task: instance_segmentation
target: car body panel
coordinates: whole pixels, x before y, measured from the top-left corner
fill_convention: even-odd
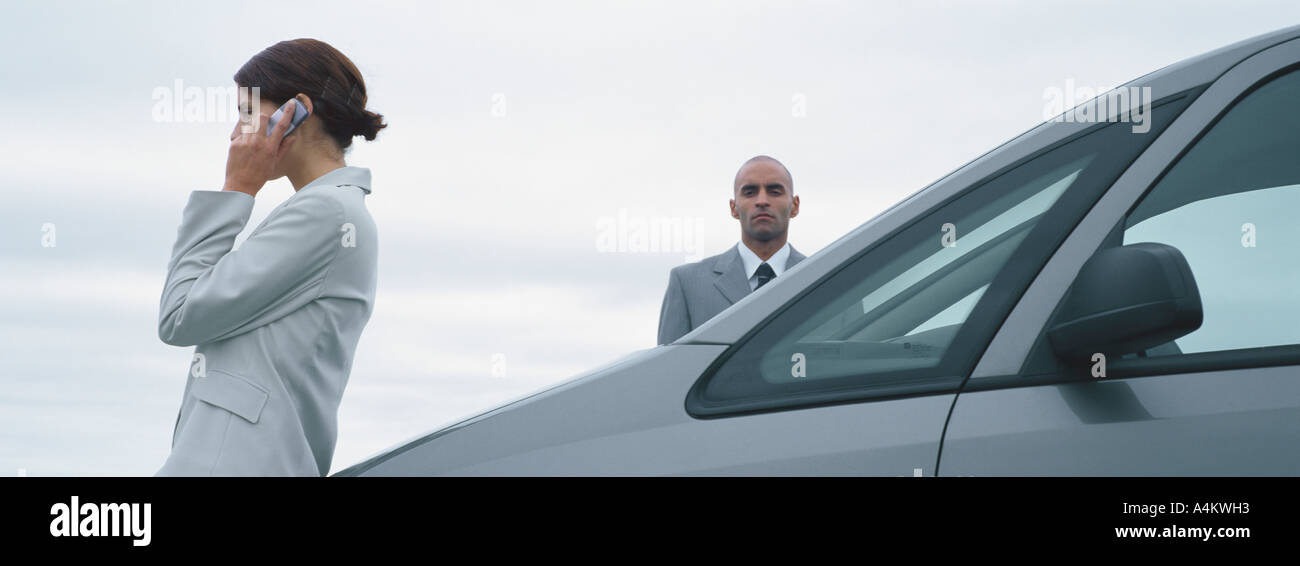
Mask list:
[[[1294,366],[1287,366],[1021,387],[961,393],[946,434],[939,472],[941,476],[1258,476],[1300,475],[1300,452],[1295,448],[1300,435],[1300,378]]]
[[[807,475],[933,475],[943,424],[955,395],[919,396],[902,402],[852,404],[700,422],[685,413],[682,394],[725,348],[712,345],[676,345],[642,351],[628,364],[619,364],[479,416],[396,451],[341,471],[335,476],[364,475]]]

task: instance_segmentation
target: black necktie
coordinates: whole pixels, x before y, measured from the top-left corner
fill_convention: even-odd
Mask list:
[[[761,287],[776,276],[774,270],[768,263],[764,262],[757,269],[755,273],[758,281],[756,289]]]

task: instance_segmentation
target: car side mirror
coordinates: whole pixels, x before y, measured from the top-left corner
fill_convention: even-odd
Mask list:
[[[1143,351],[1186,335],[1199,328],[1203,320],[1202,306],[1197,286],[1189,265],[1181,252],[1175,247],[1160,243],[1142,242],[1099,251],[1083,265],[1058,315],[1049,326],[1048,337],[1057,356],[1068,362],[1088,362],[1095,352],[1115,357]]]

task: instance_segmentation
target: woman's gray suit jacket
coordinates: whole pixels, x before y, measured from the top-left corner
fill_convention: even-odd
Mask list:
[[[303,187],[273,211],[235,251],[230,248],[250,217],[255,198],[242,192],[198,190],[191,192],[173,249],[160,304],[158,334],[163,343],[179,346],[196,346],[174,431],[171,452],[157,476],[188,475],[327,476],[337,438],[337,412],[348,378],[360,335],[371,315],[376,287],[377,233],[364,199],[370,192],[370,169],[347,166],[335,169]]]

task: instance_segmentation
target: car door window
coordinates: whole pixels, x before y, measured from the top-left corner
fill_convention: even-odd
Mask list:
[[[1156,104],[1151,111],[1152,130],[1135,134],[1128,124],[1102,124],[1054,145],[975,184],[868,249],[813,286],[727,352],[693,388],[687,400],[688,411],[699,417],[801,406],[818,403],[954,389],[968,372],[982,348],[1027,284],[1068,231],[1142,149],[1153,140],[1193,96],[1183,93]]]
[[[1300,256],[1295,247],[1300,241],[1300,223],[1295,220],[1300,207],[1300,71],[1292,71],[1263,84],[1245,96],[1223,115],[1146,194],[1124,221],[1123,243],[1158,242],[1176,247],[1186,258],[1200,291],[1204,320],[1198,330],[1145,353],[1145,357],[1164,356],[1300,344]]]

